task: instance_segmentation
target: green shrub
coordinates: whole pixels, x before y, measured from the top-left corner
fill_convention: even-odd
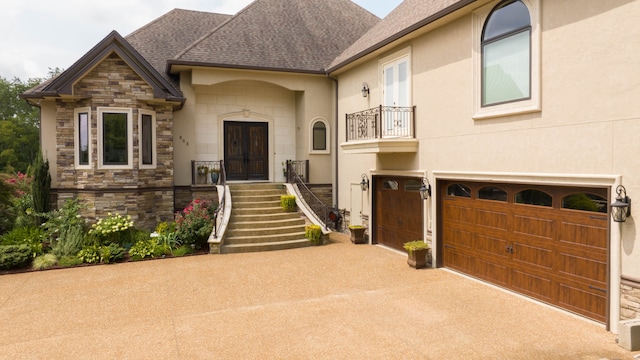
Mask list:
[[[151,258],[155,256],[156,252],[157,242],[153,239],[145,239],[147,240],[142,240],[135,243],[129,250],[129,254],[132,260],[136,261],[141,260],[145,258]]]
[[[37,227],[30,226],[26,227],[19,227],[0,237],[0,245],[27,245],[31,252],[33,258],[43,253],[42,238],[43,240],[44,233],[42,229]]]
[[[116,213],[115,215],[109,212],[106,218],[100,219],[90,227],[89,234],[93,236],[96,240],[95,245],[106,245],[114,243],[124,246],[128,246],[132,243],[131,238],[131,230],[134,225],[130,215],[124,216]]]
[[[111,244],[107,245],[91,245],[83,247],[78,254],[78,257],[82,262],[92,264],[101,263],[105,263],[105,264],[118,261],[124,258],[126,250],[117,244]]]
[[[193,249],[188,245],[183,245],[177,248],[178,249],[173,250],[173,256],[180,257],[180,256],[184,256],[193,252]]]
[[[33,260],[32,265],[33,269],[37,270],[41,270],[46,269],[52,267],[56,265],[58,260],[56,256],[53,254],[49,253],[47,254],[41,255],[37,257]]]
[[[64,267],[71,267],[79,265],[83,263],[82,259],[81,259],[77,256],[62,256],[58,261],[58,265]]]
[[[73,256],[77,254],[81,250],[84,243],[85,234],[83,227],[72,227],[68,228],[66,227],[61,230],[60,236],[55,243],[52,249],[52,251],[56,256],[60,257],[69,256]]]
[[[32,257],[30,248],[26,245],[8,245],[0,246],[0,269],[9,269],[18,268],[26,265]]]
[[[281,195],[280,198],[280,204],[282,208],[286,211],[292,212],[296,210],[296,197],[293,195]]]
[[[49,160],[43,160],[42,151],[38,151],[33,166],[33,178],[31,192],[33,199],[33,208],[37,214],[43,214],[49,212],[51,207],[50,189],[51,187],[51,177],[49,173]],[[44,222],[44,218],[40,217],[38,220],[38,225]]]
[[[98,245],[89,245],[91,246],[86,246],[81,249],[77,256],[84,263],[94,264],[100,262],[100,251]]]

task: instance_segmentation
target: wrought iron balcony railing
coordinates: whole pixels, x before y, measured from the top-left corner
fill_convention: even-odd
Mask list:
[[[415,135],[415,107],[403,107],[380,106],[359,112],[346,115],[346,141],[370,140],[386,138],[413,138]]]

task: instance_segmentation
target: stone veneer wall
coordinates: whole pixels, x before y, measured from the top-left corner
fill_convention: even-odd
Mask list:
[[[640,282],[637,280],[626,279],[623,277],[621,285],[621,310],[621,320],[636,319],[640,319]]]
[[[86,207],[82,215],[91,221],[105,216],[109,212],[131,215],[137,226],[151,229],[160,221],[171,220],[174,208],[173,175],[173,105],[154,100],[153,88],[147,83],[117,55],[113,53],[106,58],[74,85],[74,94],[83,100],[57,100],[56,130],[57,142],[57,185],[54,191],[57,195],[57,206],[61,207],[68,198],[77,196]],[[98,169],[98,130],[97,107],[132,108],[133,142],[133,169]],[[91,107],[91,169],[76,169],[74,163],[74,108]],[[157,167],[153,169],[140,169],[139,162],[138,116],[140,109],[154,111],[156,115],[156,129]]]

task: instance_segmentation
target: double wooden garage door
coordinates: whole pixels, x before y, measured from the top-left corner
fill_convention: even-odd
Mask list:
[[[608,281],[608,189],[551,187],[524,185],[447,181],[439,184],[441,240],[440,255],[441,265],[487,281],[604,323],[607,317]]]

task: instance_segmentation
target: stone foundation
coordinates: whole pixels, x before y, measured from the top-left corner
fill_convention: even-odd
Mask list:
[[[640,281],[633,279],[623,278],[621,285],[621,295],[620,316],[621,320],[640,319]]]

